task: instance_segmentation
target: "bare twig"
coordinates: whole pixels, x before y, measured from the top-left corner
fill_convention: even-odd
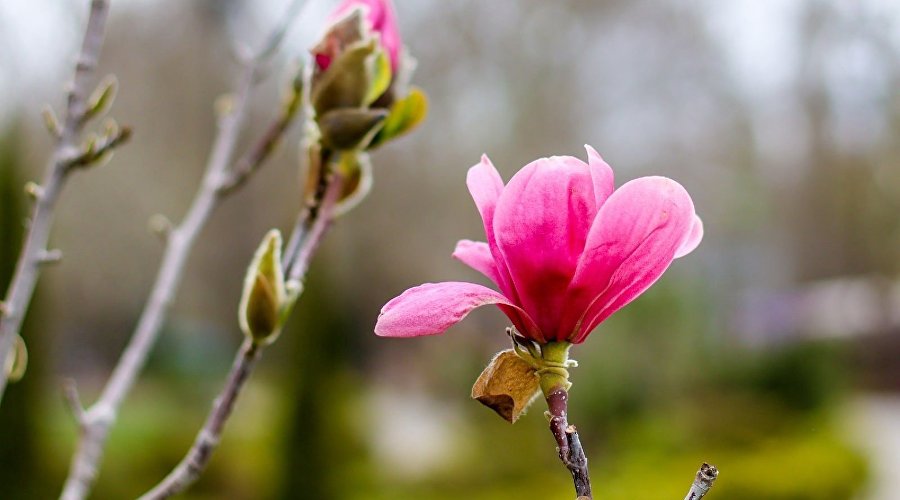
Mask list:
[[[700,500],[708,493],[712,486],[718,475],[718,471],[716,467],[707,463],[703,463],[697,473],[691,487],[684,500]]]
[[[68,87],[65,117],[62,125],[56,124],[56,145],[46,168],[42,185],[34,190],[36,203],[26,239],[4,302],[6,305],[0,315],[0,360],[6,360],[18,334],[35,288],[47,244],[57,202],[69,172],[69,164],[78,154],[81,134],[87,115],[86,97],[90,90],[89,86],[101,51],[109,5],[108,0],[91,0],[88,22],[72,80]],[[0,369],[0,399],[3,394],[8,378],[6,373]]]
[[[180,284],[187,258],[197,238],[213,211],[224,196],[222,187],[229,177],[237,140],[246,116],[248,99],[261,66],[275,50],[303,1],[294,0],[289,9],[289,13],[273,31],[263,49],[253,58],[247,61],[234,93],[235,97],[230,112],[221,118],[218,132],[210,153],[202,183],[182,223],[166,232],[166,247],[154,285],[134,332],[98,400],[85,412],[86,418],[82,424],[79,442],[71,461],[69,474],[60,497],[65,500],[80,500],[86,497],[97,474],[98,467],[109,432],[117,417],[118,410],[137,379],[158,336]],[[258,161],[263,162],[266,156],[261,156]]]
[[[224,426],[231,414],[238,396],[261,354],[262,347],[247,339],[242,345],[236,357],[224,387],[214,402],[212,409],[188,453],[172,472],[150,491],[139,498],[143,500],[154,500],[167,498],[184,490],[194,482],[205,468],[220,439]]]
[[[276,148],[280,140],[297,115],[302,98],[302,67],[293,80],[289,96],[275,120],[271,123],[262,137],[236,162],[229,175],[222,183],[219,189],[222,195],[227,195],[242,186],[259,168]]]
[[[193,445],[182,460],[159,484],[142,496],[139,500],[158,500],[167,498],[183,491],[196,481],[205,468],[221,437],[225,424],[230,416],[236,400],[252,370],[261,352],[262,346],[257,346],[249,339],[244,342],[239,351],[223,389],[216,399],[203,427],[196,436]],[[316,210],[317,218],[311,222],[309,231],[299,248],[289,275],[291,279],[302,280],[313,256],[333,218],[334,207],[341,190],[341,178],[334,175],[328,183]],[[286,254],[285,263],[289,260]]]
[[[557,450],[561,461],[571,473],[576,493],[579,499],[592,499],[591,486],[586,455],[583,449],[576,429],[574,425],[569,425],[567,419],[568,393],[565,389],[557,388],[545,397],[548,404],[550,420],[550,429],[557,443]]]
[[[66,379],[63,385],[64,396],[71,412],[73,416],[80,425],[85,421],[86,417],[83,406],[81,402],[76,383],[73,379]]]

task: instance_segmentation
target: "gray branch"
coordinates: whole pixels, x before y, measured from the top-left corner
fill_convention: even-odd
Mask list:
[[[243,344],[236,358],[223,389],[216,399],[203,427],[198,433],[192,446],[180,463],[158,484],[148,492],[141,496],[139,500],[159,500],[168,498],[185,490],[196,481],[205,469],[212,454],[219,442],[225,425],[231,414],[235,402],[259,355],[262,348],[248,339]],[[303,240],[298,249],[290,275],[291,279],[302,280],[318,247],[333,219],[334,208],[342,187],[341,178],[335,175],[329,180],[323,196],[318,200],[315,220],[309,220],[309,230],[305,237],[295,234],[299,238]],[[291,261],[290,256],[285,255],[285,262]]]
[[[247,338],[242,345],[235,359],[225,385],[220,394],[216,399],[202,429],[197,435],[192,447],[180,463],[157,485],[153,489],[141,496],[139,500],[155,500],[167,498],[184,490],[194,482],[205,468],[220,439],[225,425],[233,410],[237,398],[260,356],[262,348]]]
[[[69,174],[71,161],[78,156],[82,130],[88,117],[88,108],[86,101],[93,73],[96,68],[104,37],[104,30],[109,8],[108,0],[92,0],[83,42],[77,59],[73,79],[67,88],[67,99],[64,122],[58,130],[57,142],[46,168],[42,184],[36,191],[35,206],[24,245],[22,250],[0,314],[0,362],[7,359],[19,332],[34,291],[41,267],[46,260],[48,239],[58,199]],[[8,375],[0,369],[0,399],[8,382]]]
[[[97,401],[90,408],[85,409],[79,422],[80,434],[77,448],[72,458],[68,475],[61,496],[62,500],[81,500],[86,498],[98,473],[98,468],[109,433],[117,418],[118,410],[140,374],[155,343],[181,282],[186,261],[195,242],[215,208],[226,194],[222,188],[229,177],[238,138],[246,116],[248,99],[260,68],[274,51],[272,47],[282,40],[302,1],[295,0],[289,10],[292,15],[283,17],[282,22],[273,31],[263,49],[254,57],[247,61],[236,88],[233,107],[229,113],[221,118],[217,135],[211,150],[201,185],[183,221],[168,231],[165,251],[151,293],[130,340]],[[266,155],[259,158],[259,163],[266,159]]]

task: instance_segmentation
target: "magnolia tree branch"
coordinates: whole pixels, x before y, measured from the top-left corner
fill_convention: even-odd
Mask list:
[[[716,467],[707,463],[703,463],[697,473],[691,487],[684,500],[700,500],[708,493],[712,486],[718,475],[718,471]]]
[[[206,467],[221,438],[224,427],[232,412],[235,402],[261,353],[263,346],[254,344],[251,339],[247,339],[242,345],[233,364],[224,387],[213,403],[212,409],[203,426],[196,436],[192,446],[179,464],[157,485],[140,497],[140,500],[158,500],[168,498],[185,490],[197,480]],[[294,258],[289,255],[284,255],[285,268],[287,263],[293,261],[289,274],[291,279],[302,280],[314,254],[332,221],[334,208],[342,187],[341,177],[334,176],[328,181],[326,190],[316,204],[315,219],[308,221],[309,229],[305,237],[298,236],[302,241]]]
[[[557,388],[546,396],[550,419],[550,429],[557,443],[557,450],[561,461],[571,473],[578,500],[588,500],[592,499],[591,487],[587,459],[583,449],[575,426],[568,423],[567,418],[568,394],[564,388]]]
[[[203,427],[196,437],[192,447],[184,458],[170,474],[151,490],[139,498],[142,500],[153,500],[167,498],[184,490],[196,480],[204,469],[218,443],[225,424],[231,414],[240,391],[249,377],[261,354],[263,348],[247,338],[242,345],[235,359],[225,385],[220,394],[216,399]]]
[[[35,200],[34,212],[29,224],[27,236],[5,299],[0,308],[0,364],[5,364],[19,332],[37,282],[41,266],[51,252],[47,250],[47,244],[58,199],[75,161],[82,156],[80,144],[82,131],[87,120],[93,114],[87,103],[91,80],[99,58],[104,36],[104,30],[109,8],[108,0],[92,0],[83,42],[77,59],[73,79],[67,88],[67,99],[64,120],[60,127],[54,122],[53,132],[58,137],[55,147],[46,167],[42,185],[29,190]],[[8,382],[8,373],[0,369],[0,399]]]
[[[231,168],[238,138],[246,116],[248,101],[259,70],[283,38],[303,0],[294,0],[287,15],[271,34],[263,49],[254,57],[247,60],[235,91],[231,110],[220,119],[218,132],[212,147],[201,185],[182,223],[167,230],[165,251],[151,293],[130,340],[97,401],[84,411],[77,413],[80,432],[79,440],[61,496],[65,500],[79,500],[86,497],[98,472],[98,467],[109,432],[116,420],[119,408],[145,365],[149,354],[155,343],[180,284],[187,259],[197,238],[213,211],[224,197],[234,191],[225,189],[233,178],[235,170]],[[267,158],[277,139],[267,134],[260,140],[265,146],[254,146],[248,154],[249,170],[254,172]],[[278,134],[283,134],[296,113],[291,113],[286,123],[282,114],[279,118]],[[265,150],[266,154],[256,154],[259,149]]]

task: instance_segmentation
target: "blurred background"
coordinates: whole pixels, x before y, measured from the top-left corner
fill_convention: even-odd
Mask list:
[[[536,157],[564,154],[585,158],[583,143],[593,144],[616,170],[617,184],[647,174],[667,175],[686,185],[707,228],[699,250],[675,263],[658,284],[575,348],[570,420],[580,427],[598,499],[682,498],[702,460],[714,463],[723,471],[709,499],[900,499],[900,99],[900,4],[892,0],[652,0],[482,1],[396,0],[404,41],[419,62],[414,81],[430,95],[430,115],[420,130],[374,154],[376,185],[363,206],[338,221],[314,262],[307,288],[289,327],[267,354],[244,394],[209,469],[185,499],[571,499],[571,480],[557,459],[540,403],[513,427],[468,397],[471,384],[495,351],[508,347],[503,314],[482,309],[443,336],[413,340],[377,339],[371,331],[381,305],[407,287],[427,281],[483,279],[449,257],[457,239],[483,237],[480,220],[465,187],[465,172],[486,151],[506,179]],[[157,269],[163,245],[146,229],[154,213],[180,220],[198,184],[215,129],[213,102],[232,87],[238,68],[230,50],[235,40],[256,46],[285,9],[286,0],[113,0],[100,73],[115,73],[122,85],[111,115],[135,128],[135,137],[105,166],[73,176],[62,198],[51,243],[66,254],[62,264],[44,271],[23,333],[32,358],[25,379],[10,387],[0,410],[0,481],[3,498],[38,500],[59,494],[77,431],[60,395],[61,380],[75,377],[86,401],[93,401],[131,332]],[[188,450],[242,338],[235,317],[244,268],[268,228],[289,229],[298,208],[299,127],[295,127],[271,163],[214,214],[190,259],[185,281],[146,373],[127,401],[108,446],[94,498],[131,498],[155,484]],[[0,3],[0,288],[6,289],[28,211],[22,184],[39,178],[52,145],[38,113],[45,102],[59,109],[87,14],[87,0],[7,0]],[[309,0],[254,99],[245,144],[250,142],[274,113],[294,62],[305,57],[334,1]]]

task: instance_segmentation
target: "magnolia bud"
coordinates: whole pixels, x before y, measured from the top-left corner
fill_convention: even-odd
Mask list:
[[[288,296],[281,261],[282,238],[279,230],[271,230],[265,237],[256,252],[246,274],[242,296],[239,308],[239,320],[242,331],[256,344],[265,345],[272,343],[279,334],[285,318],[284,310],[294,303]]]
[[[323,75],[312,83],[311,94],[311,101],[317,115],[321,115],[331,110],[339,108],[356,108],[369,104],[365,101],[373,93],[372,84],[376,79],[375,74],[376,67],[372,58],[376,56],[377,45],[371,40],[352,45],[337,58]]]
[[[320,43],[313,50],[317,66],[322,70],[327,70],[336,54],[344,46],[360,39],[363,32],[375,37],[388,55],[392,71],[396,71],[400,63],[402,43],[393,6],[390,0],[344,0],[331,14],[330,19],[332,24]]]

